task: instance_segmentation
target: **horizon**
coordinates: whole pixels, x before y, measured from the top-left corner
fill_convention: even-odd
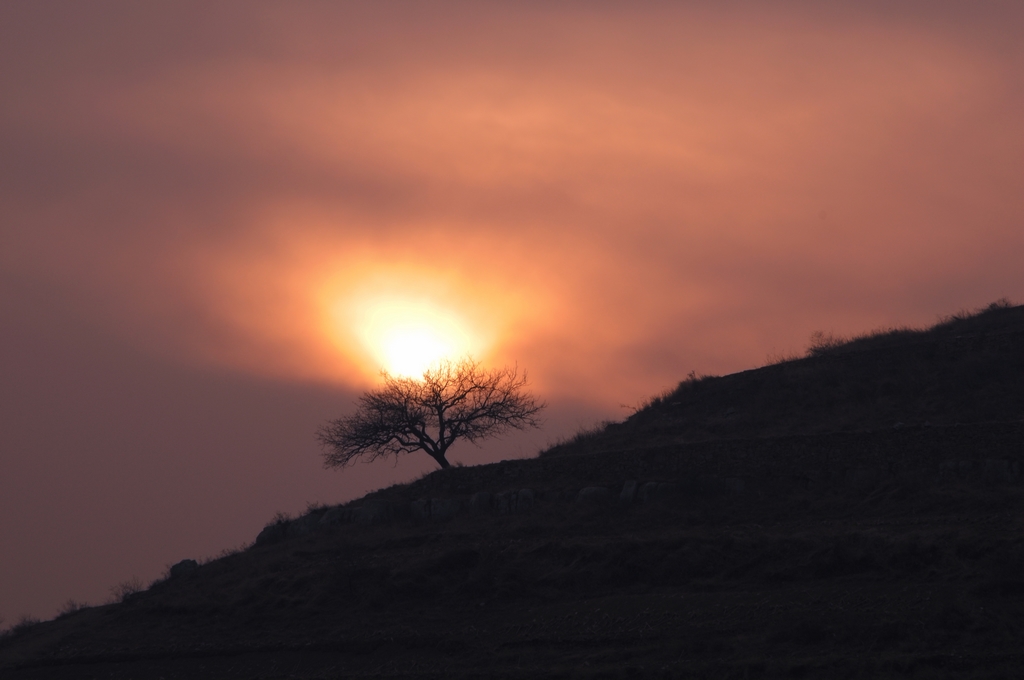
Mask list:
[[[0,435],[1,628],[26,615],[50,619],[68,599],[98,604],[117,583],[136,577],[148,583],[179,559],[208,557],[252,539],[275,512],[348,500],[433,469],[426,456],[325,471],[313,433],[324,420],[346,414],[383,369],[412,376],[441,357],[471,355],[487,366],[519,365],[548,409],[546,429],[452,450],[452,461],[473,464],[524,457],[677,385],[689,373],[725,375],[804,351],[814,331],[846,336],[898,325],[927,327],[943,316],[1001,299],[1024,300],[1024,189],[1023,50],[1016,35],[1024,10],[1012,4],[817,3],[590,6],[441,4],[425,7],[182,3],[148,6],[55,2],[0,7],[0,71],[8,101],[0,112],[0,292],[2,376]]]

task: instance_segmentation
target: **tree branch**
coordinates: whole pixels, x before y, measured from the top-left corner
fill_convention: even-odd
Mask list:
[[[422,380],[395,377],[383,371],[383,386],[361,395],[355,414],[329,421],[317,431],[326,467],[343,467],[359,459],[370,461],[420,450],[429,454],[443,467],[448,465],[444,453],[458,439],[474,442],[503,434],[509,430],[540,426],[537,415],[545,406],[526,391],[526,373],[520,374],[517,366],[487,371],[471,358],[456,362],[445,361],[423,375]]]

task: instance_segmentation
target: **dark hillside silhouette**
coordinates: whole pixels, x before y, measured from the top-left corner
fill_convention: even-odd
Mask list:
[[[343,506],[311,508],[303,517],[273,522],[245,549],[202,564],[183,559],[146,590],[125,589],[118,604],[70,608],[54,621],[21,625],[0,639],[0,676],[5,680],[103,678],[471,678],[667,677],[672,678],[1007,678],[1024,676],[1024,538],[1024,420],[1020,409],[1022,308],[997,305],[977,315],[957,317],[926,331],[897,331],[839,343],[820,338],[807,358],[720,378],[690,380],[622,423],[586,434],[532,459],[439,470],[414,482],[377,491]]]
[[[878,431],[904,426],[1019,421],[1024,417],[1024,307],[998,302],[977,313],[956,315],[927,330],[902,329],[880,332],[845,341],[823,336],[808,350],[808,356],[721,377],[690,377],[670,393],[658,398],[626,420],[546,451],[545,456],[732,438],[769,437],[842,431]]]

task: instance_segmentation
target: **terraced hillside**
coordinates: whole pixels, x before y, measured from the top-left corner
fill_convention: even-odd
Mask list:
[[[251,548],[193,568],[187,562],[171,577],[114,605],[88,608],[8,634],[0,644],[0,678],[682,677],[1020,677],[1024,668],[1024,445],[1021,307],[997,307],[929,331],[883,336],[825,349],[806,359],[721,378],[690,381],[621,424],[576,439],[537,458],[438,471],[413,483],[387,488],[341,507],[318,509],[299,519],[271,525]],[[843,400],[863,409],[844,416]],[[843,376],[875,389],[848,387]],[[781,384],[776,405],[765,395]]]

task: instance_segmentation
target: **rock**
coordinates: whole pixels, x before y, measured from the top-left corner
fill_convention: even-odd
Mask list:
[[[352,520],[360,524],[369,525],[381,524],[390,521],[394,513],[390,503],[382,500],[367,501],[361,506],[352,510]]]
[[[723,490],[723,485],[722,478],[716,475],[711,475],[703,474],[698,477],[698,487],[703,493],[710,494],[721,493]]]
[[[635,500],[638,489],[636,480],[629,480],[624,483],[619,499],[622,504],[630,504]]]
[[[659,483],[656,490],[655,499],[659,501],[668,499],[677,496],[679,492],[679,485],[672,483]]]
[[[664,500],[678,495],[680,488],[678,484],[670,483],[664,483],[650,482],[641,486],[637,494],[638,499],[642,503],[650,503]]]
[[[595,505],[605,503],[611,500],[612,494],[608,488],[604,487],[587,487],[580,490],[575,499],[576,503],[589,504]]]
[[[419,521],[445,521],[450,519],[460,512],[464,505],[462,499],[452,498],[445,499],[433,498],[431,499],[419,499],[410,503],[409,509],[412,519]]]
[[[658,483],[654,482],[649,482],[642,485],[638,490],[637,497],[640,502],[646,504],[654,501],[657,495]]]
[[[351,513],[349,508],[336,507],[329,510],[322,515],[320,519],[320,526],[333,526],[344,523],[349,521]]]
[[[296,538],[310,534],[318,528],[321,518],[321,513],[310,513],[289,523],[286,534],[286,538]]]
[[[463,506],[462,500],[457,498],[439,499],[435,498],[430,500],[430,517],[432,521],[447,521],[457,515]]]
[[[537,499],[546,502],[557,502],[563,500],[563,490],[556,488],[554,489],[546,489],[536,492]]]
[[[535,501],[535,495],[532,489],[522,489],[518,491],[509,491],[498,494],[494,497],[494,508],[499,515],[512,515],[527,512],[531,509]]]
[[[982,474],[985,480],[992,483],[1008,483],[1012,482],[1015,476],[1010,461],[1003,459],[987,459],[983,461]]]
[[[859,492],[866,492],[875,488],[878,483],[878,474],[874,469],[860,467],[854,470],[849,477],[849,486],[853,489]]]
[[[940,463],[939,470],[940,477],[949,478],[954,480],[961,479],[971,476],[974,468],[973,462],[969,460],[950,460]]]
[[[418,499],[410,503],[410,512],[413,519],[419,521],[426,521],[430,519],[431,515],[431,499]]]
[[[259,545],[276,543],[282,541],[286,536],[289,522],[285,521],[276,522],[265,527],[258,535],[255,541],[255,545]]]
[[[531,511],[535,502],[535,495],[533,489],[525,488],[518,491],[516,502],[516,514],[523,514]]]
[[[723,477],[716,475],[700,475],[697,479],[696,488],[701,492],[707,494],[737,494],[741,493],[745,490],[746,485],[743,479],[735,477]]]
[[[197,570],[199,566],[195,560],[191,559],[184,559],[170,567],[169,574],[169,578],[179,578],[187,575]]]
[[[743,479],[732,477],[724,478],[724,485],[729,492],[733,494],[742,494],[745,490],[745,483]]]
[[[476,515],[491,514],[493,506],[493,495],[488,492],[477,492],[470,497],[468,505],[471,514]]]

